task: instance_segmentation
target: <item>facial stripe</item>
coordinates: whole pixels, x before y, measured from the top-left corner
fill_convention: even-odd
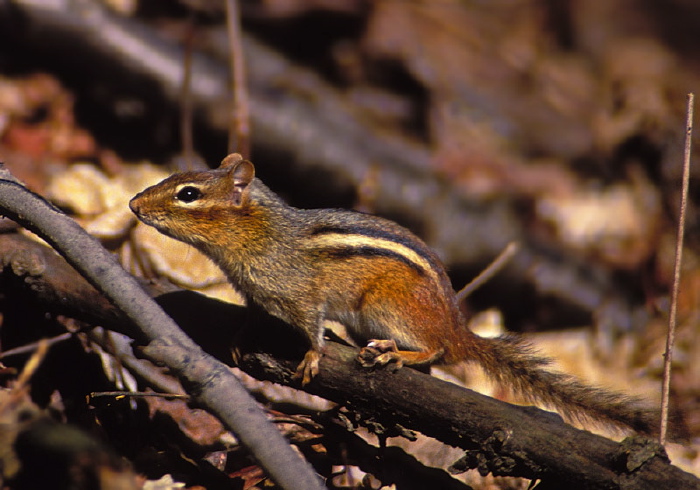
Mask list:
[[[398,259],[432,278],[437,284],[441,284],[440,278],[429,260],[419,253],[403,244],[392,240],[359,234],[339,233],[325,233],[311,236],[306,243],[311,248],[324,249],[333,254],[346,256],[357,255],[379,255]]]

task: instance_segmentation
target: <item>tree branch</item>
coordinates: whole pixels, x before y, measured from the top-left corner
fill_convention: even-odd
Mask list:
[[[327,351],[320,365],[320,374],[304,389],[347,406],[360,415],[360,421],[382,424],[389,430],[397,424],[418,431],[465,450],[465,458],[458,466],[496,474],[544,479],[554,487],[566,484],[567,488],[617,488],[623,481],[630,489],[669,485],[678,489],[697,488],[698,479],[669,464],[661,447],[643,445],[635,450],[635,438],[623,445],[567,425],[557,415],[531,407],[517,407],[478,394],[408,368],[393,372],[386,370],[368,371],[360,368],[355,359],[358,351],[329,342]],[[161,288],[152,288],[151,293],[160,295],[158,301],[201,346],[221,359],[230,359],[228,347],[244,317],[244,308],[214,300],[189,291],[175,290],[163,293]],[[247,344],[256,348],[243,356],[242,369],[255,377],[299,388],[292,375],[305,349],[304,341],[288,326],[267,317],[256,325],[257,338],[249,338]],[[119,314],[99,306],[90,295],[78,294],[68,289],[58,294],[49,292],[56,285],[81,281],[80,276],[55,256],[56,263],[26,282],[31,293],[41,299],[51,310],[66,313],[64,304],[86,303],[83,307],[71,309],[101,324],[100,318],[118,324]],[[0,257],[9,250],[21,248],[28,254],[41,253],[42,246],[17,235],[0,235]],[[639,467],[628,468],[627,463],[642,454],[645,462]],[[68,298],[68,303],[58,301],[59,297]]]
[[[207,354],[180,330],[177,326],[143,290],[133,277],[124,271],[113,256],[95,239],[89,235],[75,222],[43,199],[12,180],[1,179],[0,184],[0,207],[2,213],[42,237],[94,286],[104,294],[139,329],[141,336],[149,341],[143,352],[151,358],[168,366],[189,389],[197,402],[217,416],[227,427],[235,433],[273,479],[285,489],[323,488],[313,469],[293,450],[267,418],[230,370]]]

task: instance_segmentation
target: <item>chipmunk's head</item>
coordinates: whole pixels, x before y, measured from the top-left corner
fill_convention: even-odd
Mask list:
[[[250,185],[255,177],[254,165],[237,154],[230,154],[222,162],[217,170],[179,173],[171,176],[159,183],[146,189],[132,198],[129,204],[130,208],[141,221],[176,239],[191,243],[210,237],[222,223],[230,223],[232,216],[246,215],[250,204]]]

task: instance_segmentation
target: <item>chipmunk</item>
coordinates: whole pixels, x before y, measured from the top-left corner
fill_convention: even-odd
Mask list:
[[[311,346],[296,371],[306,385],[318,372],[324,344],[324,320],[334,320],[344,325],[353,338],[368,343],[358,358],[365,367],[384,364],[409,365],[450,364],[468,360],[478,363],[490,377],[528,399],[551,405],[570,418],[588,417],[648,434],[655,431],[654,411],[636,407],[636,400],[582,383],[571,376],[546,370],[549,360],[534,353],[529,344],[513,336],[484,339],[469,330],[457,303],[456,297],[442,263],[422,240],[395,222],[379,217],[341,209],[304,210],[291,207],[255,177],[254,165],[237,154],[230,154],[216,170],[178,173],[136,195],[128,204],[139,219],[164,234],[193,246],[209,256],[246,297],[273,315],[298,328],[307,338]]]

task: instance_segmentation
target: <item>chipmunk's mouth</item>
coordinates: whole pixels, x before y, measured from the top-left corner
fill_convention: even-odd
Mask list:
[[[148,225],[153,226],[154,220],[143,212],[142,207],[140,203],[139,197],[137,194],[129,203],[129,207],[138,219]]]
[[[141,215],[139,203],[138,199],[138,195],[137,197],[132,198],[129,203],[129,207],[134,214],[140,219],[141,219]]]

